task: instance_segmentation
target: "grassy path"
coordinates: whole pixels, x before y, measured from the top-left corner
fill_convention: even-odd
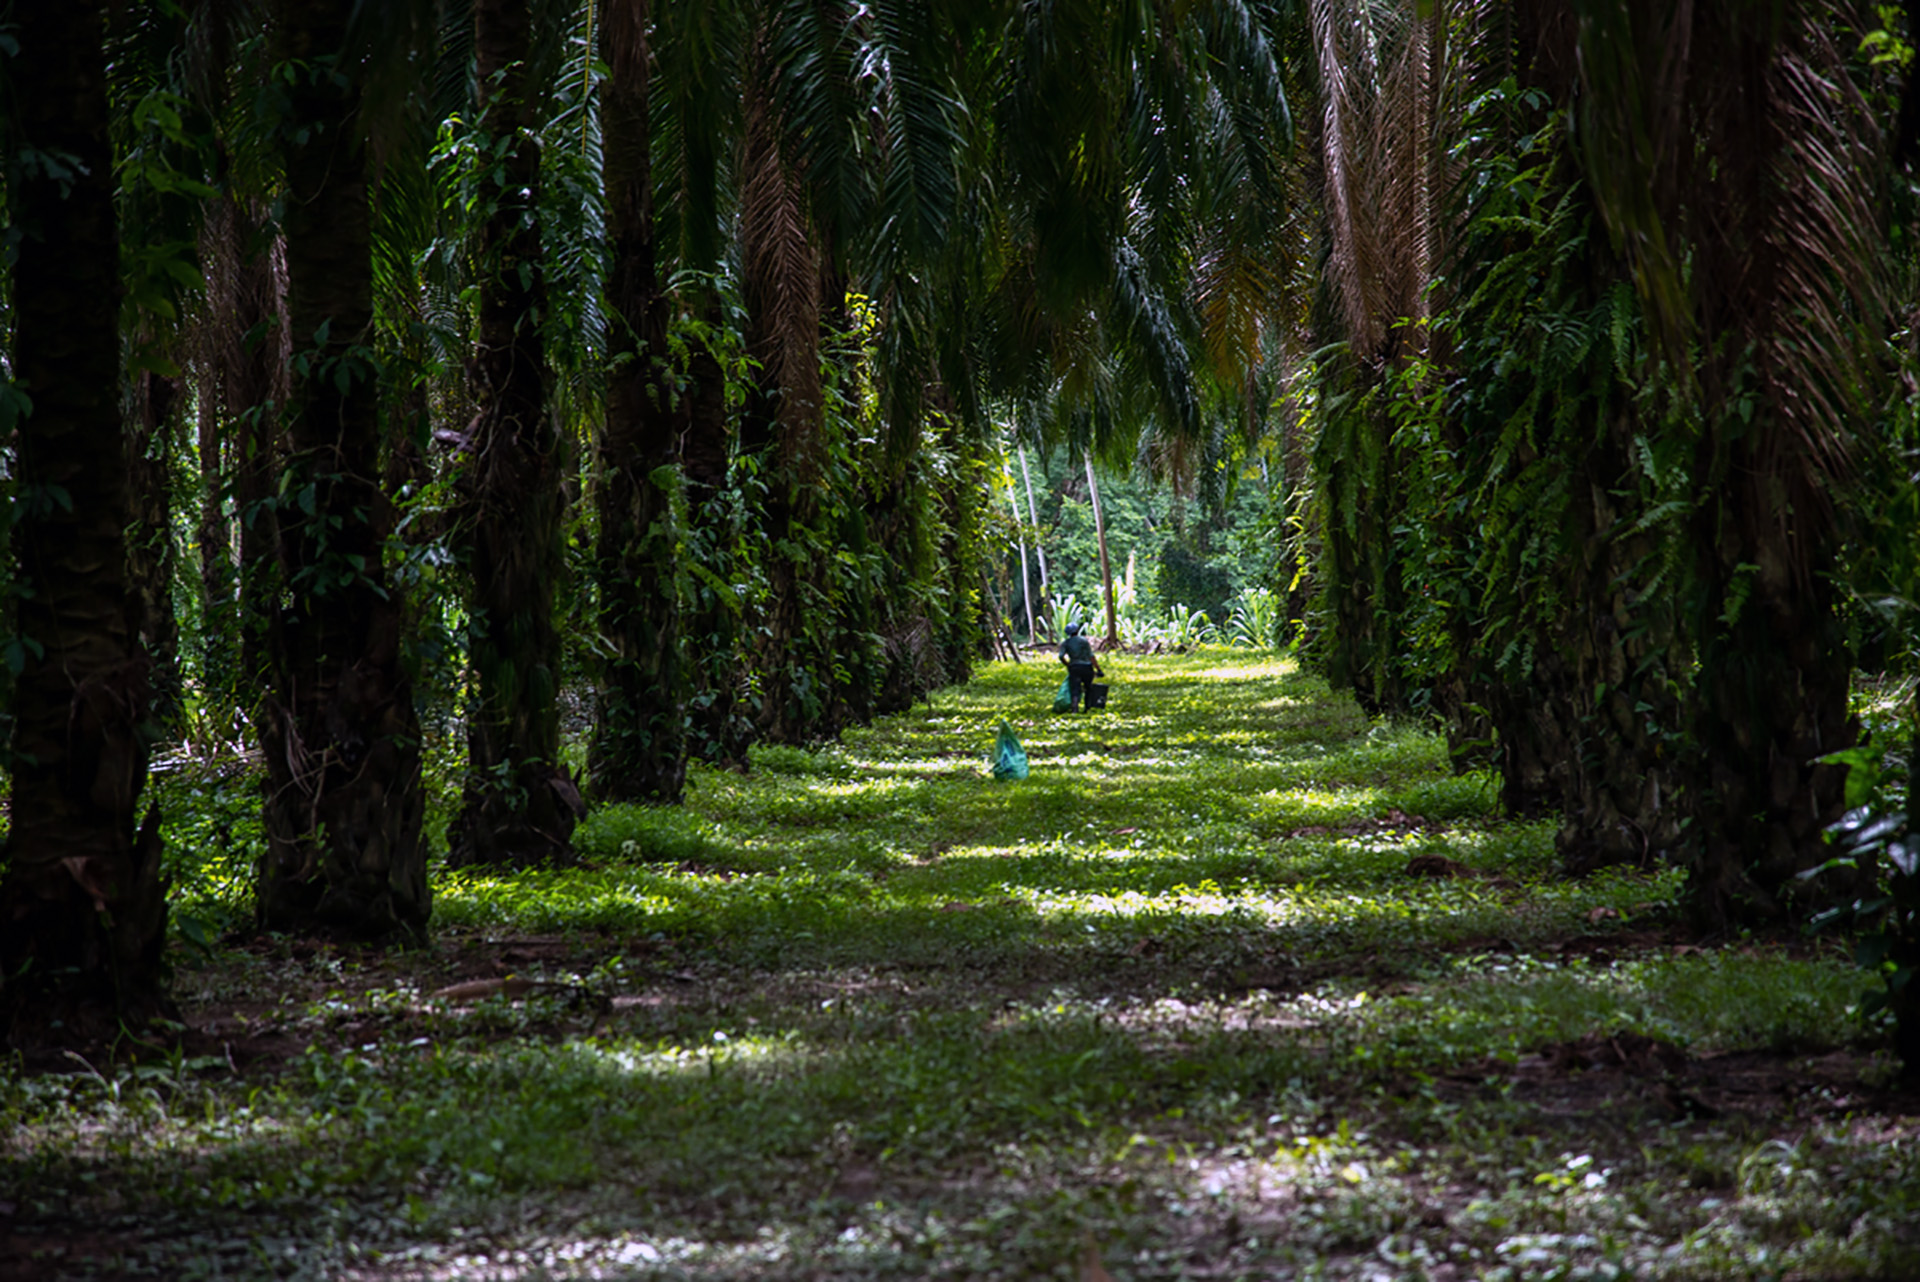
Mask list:
[[[1448,776],[1439,744],[1421,731],[1374,725],[1286,662],[1215,649],[1184,658],[1117,660],[1109,713],[1054,717],[1051,664],[1007,665],[821,753],[761,751],[752,776],[696,772],[686,808],[599,812],[579,833],[585,867],[507,877],[441,877],[432,949],[367,957],[284,938],[226,950],[179,974],[197,1054],[115,1076],[0,1076],[0,1276],[868,1278],[1836,1278],[1920,1276],[1920,1101],[1887,1092],[1887,1065],[1846,1017],[1859,979],[1827,952],[1748,941],[1702,951],[1671,929],[1672,877],[1556,878],[1549,829],[1499,820],[1487,780]],[[1023,784],[989,780],[985,756],[1001,716],[1016,725],[1035,767]],[[182,829],[179,874],[210,919],[233,891]],[[245,782],[173,781],[206,814]],[[491,995],[434,998],[443,985],[491,979]]]

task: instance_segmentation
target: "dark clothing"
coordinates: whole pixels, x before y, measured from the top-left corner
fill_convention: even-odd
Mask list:
[[[1082,700],[1098,671],[1093,644],[1083,633],[1065,637],[1060,646],[1059,657],[1067,666],[1071,708],[1076,711],[1081,707]]]
[[[1082,662],[1074,661],[1067,665],[1071,701],[1074,711],[1079,709],[1088,687],[1093,681],[1096,667],[1092,661]]]

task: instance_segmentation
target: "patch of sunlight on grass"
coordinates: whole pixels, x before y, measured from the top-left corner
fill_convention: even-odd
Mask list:
[[[646,932],[686,922],[685,900],[672,892],[690,890],[699,878],[670,879],[627,871],[594,873],[581,870],[531,870],[498,875],[470,869],[446,871],[434,887],[434,920],[443,925],[474,927],[505,927],[534,932],[619,928]]]
[[[694,1074],[709,1076],[723,1068],[752,1066],[771,1071],[790,1071],[804,1063],[809,1055],[794,1037],[728,1033],[717,1028],[703,1044],[583,1042],[569,1044],[562,1049],[586,1069],[628,1076],[669,1077]]]
[[[1453,881],[1346,890],[1337,882],[1275,887],[1182,884],[1158,890],[1131,889],[1072,893],[1008,883],[1004,891],[1029,906],[1043,921],[1068,931],[1116,931],[1131,938],[1154,936],[1178,937],[1211,932],[1225,924],[1266,936],[1274,946],[1313,955],[1355,947],[1411,952],[1481,938],[1536,939],[1578,928],[1585,915],[1600,905],[1619,913],[1644,900],[1648,889],[1643,881],[1592,887],[1578,893],[1523,896],[1475,882]]]
[[[1261,664],[1210,668],[1191,674],[1202,679],[1217,681],[1267,680],[1291,675],[1298,670],[1295,662],[1287,658]]]
[[[904,793],[918,794],[924,792],[925,784],[919,781],[885,778],[866,778],[857,781],[809,784],[807,788],[809,794],[816,797],[850,797],[868,795],[888,795]]]
[[[889,760],[873,757],[852,758],[852,764],[856,770],[884,776],[941,778],[979,774],[983,754],[956,752],[946,756]]]
[[[1380,809],[1381,790],[1369,787],[1309,787],[1268,791],[1253,799],[1255,812],[1262,817],[1281,816],[1301,826],[1328,825],[1371,815]]]

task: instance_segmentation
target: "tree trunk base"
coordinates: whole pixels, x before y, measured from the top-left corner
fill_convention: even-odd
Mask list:
[[[105,1049],[116,1056],[124,1045],[155,1047],[154,1042],[171,1042],[178,1028],[178,1012],[163,982],[167,913],[158,810],[151,808],[132,846],[129,885],[112,884],[94,859],[79,857],[36,869],[41,875],[29,879],[17,864],[0,892],[0,902],[11,906],[0,933],[0,1046],[34,1057]]]
[[[513,797],[503,790],[469,791],[450,832],[449,868],[481,867],[518,868],[569,865],[577,861],[570,836],[586,809],[575,781],[563,770],[553,766],[521,771],[516,781],[525,803],[515,806]]]

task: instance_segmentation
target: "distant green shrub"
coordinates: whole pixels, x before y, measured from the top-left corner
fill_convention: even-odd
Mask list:
[[[1236,588],[1229,572],[1208,562],[1195,551],[1177,539],[1171,539],[1162,547],[1156,577],[1156,590],[1162,603],[1183,603],[1205,610],[1215,624],[1226,622],[1230,611],[1229,602]]]
[[[843,778],[851,778],[852,768],[844,758],[830,752],[811,752],[801,748],[781,745],[755,744],[750,750],[750,767],[754,771],[777,776]]]
[[[574,845],[579,852],[591,858],[609,859],[618,858],[631,862],[708,864],[714,862],[718,847],[707,831],[706,821],[698,814],[683,808],[627,805],[607,805],[596,808],[574,833]]]

